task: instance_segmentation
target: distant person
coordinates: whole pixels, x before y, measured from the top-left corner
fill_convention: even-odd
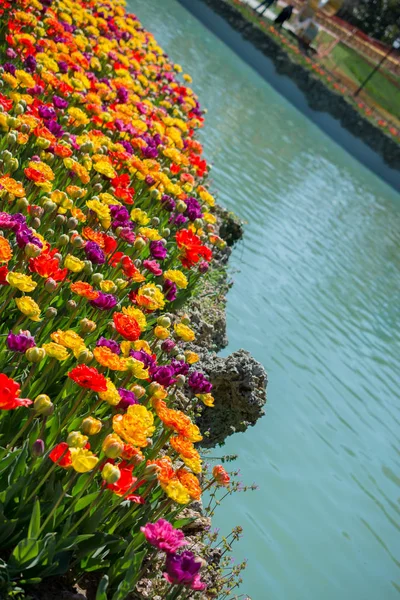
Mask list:
[[[254,10],[257,12],[260,7],[264,7],[264,8],[260,14],[261,14],[261,17],[271,5],[277,1],[278,0],[263,0]]]
[[[293,12],[293,8],[295,8],[291,5],[287,5],[277,16],[274,22],[274,23],[280,27],[282,27],[283,23],[288,20],[289,20]]]

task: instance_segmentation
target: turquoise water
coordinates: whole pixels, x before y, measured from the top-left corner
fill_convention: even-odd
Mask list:
[[[265,365],[269,376],[267,415],[253,429],[230,438],[223,452],[240,454],[238,463],[245,483],[258,482],[259,491],[229,498],[217,515],[214,524],[226,531],[240,523],[246,532],[236,549],[237,559],[249,558],[242,589],[255,600],[388,600],[400,598],[400,455],[399,432],[400,413],[398,396],[400,345],[400,196],[349,156],[306,119],[174,0],[128,1],[131,6],[169,54],[193,76],[193,86],[208,112],[204,137],[207,159],[213,163],[213,186],[219,190],[219,200],[248,222],[244,241],[235,249],[231,263],[235,284],[228,298],[228,331],[230,343],[224,354],[243,346]]]

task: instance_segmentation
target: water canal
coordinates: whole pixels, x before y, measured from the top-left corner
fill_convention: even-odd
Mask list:
[[[141,18],[170,56],[193,76],[193,86],[208,114],[202,138],[208,160],[213,163],[213,185],[219,192],[219,201],[247,221],[245,240],[235,249],[231,264],[235,283],[228,300],[228,331],[230,343],[224,354],[243,346],[265,365],[269,375],[267,416],[252,429],[229,439],[223,452],[240,454],[238,463],[246,483],[258,482],[258,492],[233,496],[216,515],[215,524],[225,531],[240,523],[246,531],[236,550],[237,559],[249,558],[242,589],[255,600],[391,600],[400,598],[400,450],[399,437],[400,411],[398,394],[400,347],[400,196],[325,135],[175,0],[129,0],[129,8]]]

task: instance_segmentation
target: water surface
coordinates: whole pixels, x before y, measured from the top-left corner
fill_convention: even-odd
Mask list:
[[[240,494],[225,502],[214,523],[226,532],[237,523],[246,531],[235,556],[250,559],[242,588],[255,600],[391,600],[400,598],[400,456],[399,433],[400,414],[398,397],[400,344],[400,196],[331,141],[174,0],[129,1],[129,8],[137,13],[172,58],[194,77],[193,85],[208,113],[203,139],[208,160],[213,163],[212,179],[221,202],[248,222],[244,241],[235,249],[231,263],[235,281],[228,303],[228,333],[231,342],[224,355],[244,346],[266,367],[269,377],[267,415],[253,429],[230,438],[223,452],[240,454],[238,463],[246,483],[258,482],[260,488],[256,493]]]

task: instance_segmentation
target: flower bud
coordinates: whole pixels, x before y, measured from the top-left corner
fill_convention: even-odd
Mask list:
[[[24,254],[25,253],[27,257],[32,258],[39,256],[41,252],[41,249],[33,243],[29,243],[25,246],[24,250]]]
[[[164,238],[168,238],[171,232],[169,228],[165,228],[162,230],[162,234]]]
[[[55,222],[56,226],[62,226],[66,221],[66,217],[64,215],[58,214],[55,219]]]
[[[84,448],[88,441],[88,437],[84,435],[83,435],[78,431],[73,431],[68,434],[68,436],[66,442],[70,448]]]
[[[31,209],[30,213],[32,217],[37,217],[41,218],[43,215],[44,211],[42,207],[38,206],[32,206]]]
[[[102,427],[102,422],[97,419],[91,416],[89,416],[84,419],[81,424],[81,428],[82,432],[86,435],[95,435],[101,431]]]
[[[89,364],[93,359],[93,353],[89,350],[85,348],[83,348],[76,357],[79,364]]]
[[[150,192],[150,196],[155,199],[158,200],[161,198],[161,194],[159,190],[157,189],[152,189]]]
[[[69,236],[65,234],[62,234],[58,239],[58,244],[61,246],[67,245],[69,242]]]
[[[121,475],[120,469],[117,466],[110,463],[106,463],[103,468],[101,472],[103,479],[109,484],[114,484],[120,479]]]
[[[144,239],[139,237],[137,237],[133,245],[136,250],[139,251],[143,250],[146,246],[147,245]]]
[[[141,386],[137,384],[137,385],[132,386],[131,391],[135,394],[136,398],[140,399],[142,397],[146,394],[146,389]]]
[[[121,278],[119,278],[115,280],[115,283],[118,289],[124,289],[126,286],[127,288],[128,283],[127,281]]]
[[[16,202],[16,206],[19,211],[24,211],[29,205],[29,204],[28,200],[24,197],[22,198],[18,198],[18,200]]]
[[[79,322],[80,330],[84,333],[90,333],[96,330],[97,326],[95,322],[90,320],[86,318],[84,318]]]
[[[51,293],[55,291],[57,289],[58,285],[56,281],[50,277],[46,280],[46,281],[44,286],[46,291],[49,293]]]
[[[47,319],[53,319],[58,313],[57,309],[54,307],[49,307],[45,312],[44,314]]]
[[[96,194],[100,193],[102,191],[103,187],[101,183],[96,183],[93,187],[93,192]]]
[[[115,325],[113,321],[109,321],[107,324],[107,329],[111,332],[109,333],[113,333],[117,330],[116,329]]]
[[[161,316],[157,318],[157,324],[161,326],[162,327],[166,328],[170,327],[171,323],[171,321],[169,317],[165,316]]]
[[[41,224],[41,220],[38,217],[34,217],[31,223],[33,229],[35,229],[35,230],[39,228]]]
[[[179,373],[176,377],[176,385],[179,387],[183,387],[185,383],[186,379],[184,375],[180,374]]]
[[[186,315],[185,315],[181,318],[181,322],[185,325],[187,326],[190,325],[190,318]]]
[[[194,227],[195,225],[196,229],[198,229],[202,228],[203,224],[203,223],[202,219],[198,218],[197,217],[194,221]]]
[[[101,273],[94,273],[91,278],[93,283],[96,285],[100,284],[100,283],[104,278],[103,274]]]
[[[33,404],[34,411],[39,414],[45,416],[50,416],[54,411],[54,406],[51,401],[50,397],[45,394],[41,394],[37,396]]]
[[[78,221],[76,218],[72,217],[70,217],[67,221],[67,225],[68,229],[75,229],[78,225]]]
[[[91,262],[87,260],[85,260],[85,266],[83,270],[84,273],[87,274],[91,275],[93,272],[93,267]]]
[[[152,481],[156,479],[157,479],[158,470],[159,470],[157,466],[155,465],[147,465],[144,470],[142,476],[143,479],[147,481]]]
[[[163,352],[173,352],[175,348],[176,344],[175,343],[172,339],[167,339],[169,340],[165,340],[161,345],[161,348]]]
[[[44,201],[43,208],[45,213],[49,213],[54,212],[55,209],[56,211],[57,205],[53,201],[49,200],[48,199],[45,203]]]
[[[44,348],[33,347],[26,350],[25,355],[28,361],[29,362],[34,363],[38,363],[45,358],[46,354]]]
[[[150,396],[154,395],[155,394],[161,390],[163,386],[156,382],[153,382],[148,386],[147,390]]]
[[[85,243],[81,236],[77,235],[76,235],[72,237],[71,243],[74,248],[82,248],[85,244]]]
[[[77,304],[74,300],[70,300],[66,303],[66,307],[69,312],[71,312],[76,309],[77,305]]]
[[[187,206],[186,203],[181,200],[178,200],[177,204],[176,202],[176,208],[177,212],[182,213],[183,213],[187,210]]]
[[[124,448],[124,445],[121,439],[115,434],[109,434],[103,441],[102,449],[105,454],[108,458],[115,458],[119,457],[122,452]]]
[[[154,227],[158,227],[158,226],[160,223],[160,219],[157,217],[153,217],[151,220],[151,226]]]
[[[44,455],[45,449],[45,445],[43,440],[41,439],[37,439],[33,444],[31,450],[31,452],[32,456],[36,457],[40,457]]]

